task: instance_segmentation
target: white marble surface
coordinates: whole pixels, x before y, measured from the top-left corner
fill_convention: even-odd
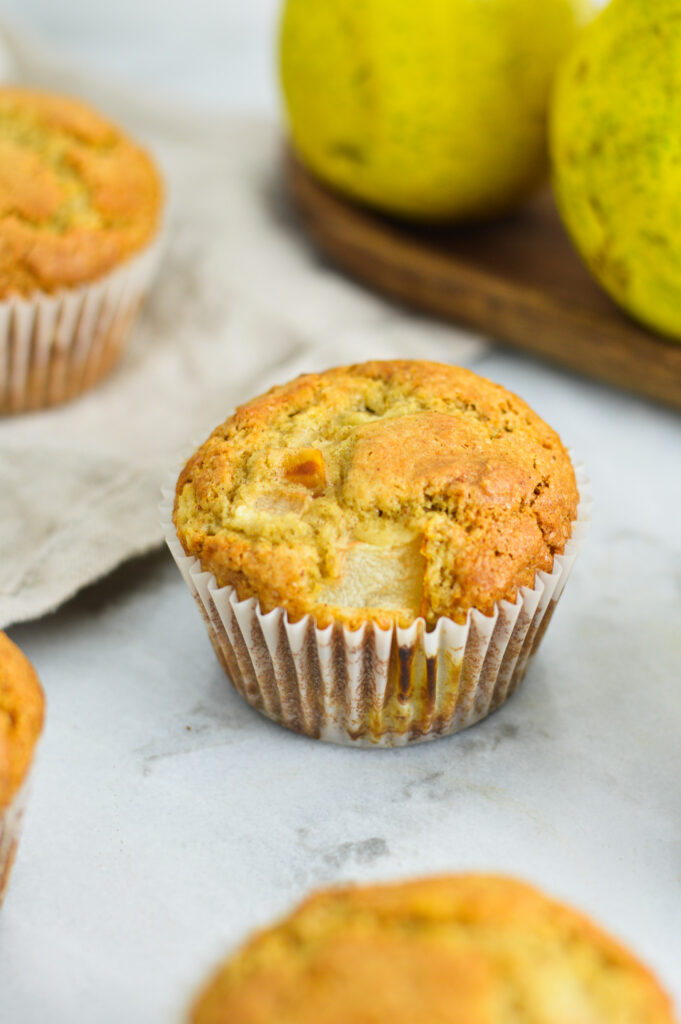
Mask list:
[[[681,538],[673,528],[681,502],[681,418],[504,353],[484,356],[475,368],[523,393],[587,459],[596,497],[594,527],[542,647],[520,692],[494,716],[463,735],[400,751],[361,751],[330,747],[285,732],[254,713],[226,684],[191,598],[165,552],[124,568],[49,619],[9,631],[40,669],[48,695],[49,713],[24,840],[0,924],[0,999],[9,1022],[71,1024],[74,1020],[157,1023],[176,1020],[195,984],[216,959],[250,929],[282,911],[311,886],[339,879],[390,878],[418,872],[479,868],[517,873],[586,909],[641,952],[681,1001],[680,734],[681,726]]]
[[[48,696],[48,719],[22,846],[0,923],[0,1020],[20,1024],[119,1024],[176,1022],[203,973],[250,929],[284,910],[311,886],[340,879],[391,878],[416,872],[478,868],[516,872],[587,910],[639,951],[659,972],[681,1007],[681,531],[681,417],[498,350],[472,365],[520,393],[555,425],[588,464],[596,500],[593,530],[542,647],[519,693],[494,716],[461,736],[401,751],[359,751],[329,747],[286,733],[257,715],[228,686],[210,648],[201,620],[168,555],[162,553],[126,567],[47,620],[9,630],[40,670]],[[252,70],[266,66],[264,0],[245,33],[253,41],[248,75],[230,77],[226,93],[251,106],[269,105],[267,79]],[[42,16],[58,9],[44,0],[8,1],[40,30]],[[108,65],[128,76],[125,41],[111,29]],[[208,91],[195,61],[189,92],[198,99]],[[71,47],[86,49],[73,27]],[[60,3],[65,18],[78,4]]]

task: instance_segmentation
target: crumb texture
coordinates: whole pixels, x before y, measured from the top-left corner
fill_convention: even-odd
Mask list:
[[[0,298],[90,283],[150,242],[158,227],[162,198],[162,185],[150,157],[111,124],[78,101],[26,89],[0,88]]]
[[[37,675],[31,664],[15,644],[4,633],[0,631],[0,809],[7,807],[19,788],[30,766],[34,749],[42,728],[44,712],[44,697]]]
[[[293,621],[310,612],[321,627],[338,620],[355,629],[368,620],[406,625],[422,615],[430,628],[443,615],[463,623],[470,607],[490,615],[499,599],[515,601],[519,587],[533,585],[536,571],[552,569],[554,554],[563,552],[579,502],[573,466],[557,434],[514,394],[464,369],[419,361],[373,362],[301,377],[244,405],[213,433],[182,471],[177,486],[174,520],[181,543],[221,584],[234,586],[240,599],[255,596],[265,611],[283,605]]]
[[[220,969],[200,996],[191,1016],[193,1024],[439,1024],[673,1024],[671,1005],[655,979],[633,956],[584,917],[516,880],[494,876],[462,875],[384,886],[330,890],[311,896],[291,917],[258,935]]]

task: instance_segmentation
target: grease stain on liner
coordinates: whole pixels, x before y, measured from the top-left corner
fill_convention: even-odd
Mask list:
[[[563,555],[555,555],[551,572],[537,571],[534,586],[520,588],[516,602],[500,601],[491,617],[471,608],[463,625],[443,616],[429,632],[422,617],[405,628],[382,629],[371,622],[354,631],[338,623],[320,629],[309,615],[292,624],[281,607],[263,614],[255,598],[239,601],[234,587],[219,587],[212,573],[203,571],[197,558],[185,554],[172,522],[175,474],[161,504],[162,524],[169,549],[202,614],[219,661],[238,692],[257,710],[282,726],[316,739],[348,745],[393,747],[419,742],[458,732],[478,722],[503,704],[519,685],[551,619],[590,525],[591,497],[583,467],[573,460],[581,502]]]

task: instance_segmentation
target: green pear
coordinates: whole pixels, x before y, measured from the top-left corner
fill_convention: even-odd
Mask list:
[[[614,0],[585,30],[560,69],[552,102],[550,136],[555,194],[563,220],[585,262],[602,286],[622,308],[646,325],[673,338],[681,339],[681,0]]]
[[[316,175],[349,196],[395,214],[426,221],[487,218],[512,208],[544,180],[547,171],[546,126],[550,89],[557,66],[591,10],[585,0],[287,0],[284,6],[281,33],[281,73],[291,138],[298,155]]]

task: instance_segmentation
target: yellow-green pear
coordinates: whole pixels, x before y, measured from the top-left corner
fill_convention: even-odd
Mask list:
[[[613,0],[582,35],[558,74],[551,112],[551,147],[555,194],[564,221],[578,249],[593,274],[614,300],[634,317],[658,331],[681,340],[681,0]]]
[[[281,75],[292,142],[302,161],[319,177],[347,195],[394,214],[425,221],[488,218],[516,206],[544,179],[546,172],[546,125],[550,88],[558,64],[591,10],[585,0],[286,0],[281,23]]]

